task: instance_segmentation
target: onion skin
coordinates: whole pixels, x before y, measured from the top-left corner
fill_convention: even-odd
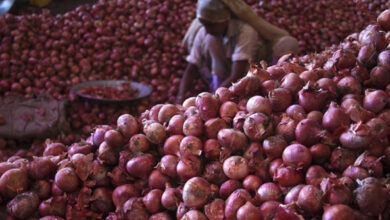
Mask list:
[[[52,176],[53,175],[56,168],[56,165],[47,157],[35,157],[33,161],[31,161],[28,165],[28,173],[30,176],[32,178],[36,180],[46,179],[47,178]]]
[[[273,180],[279,184],[281,186],[286,187],[290,186],[294,186],[302,182],[303,180],[301,172],[300,172],[295,169],[291,167],[287,167],[281,166],[278,168],[277,168],[275,173],[273,177]]]
[[[222,147],[224,147],[233,151],[237,150],[241,150],[246,148],[248,143],[247,137],[241,131],[234,129],[223,129],[219,131],[217,136],[220,143]]]
[[[343,147],[354,150],[363,149],[367,148],[372,138],[371,133],[367,125],[365,125],[360,122],[357,124],[352,124],[349,129],[349,130],[345,132],[340,135],[339,140]]]

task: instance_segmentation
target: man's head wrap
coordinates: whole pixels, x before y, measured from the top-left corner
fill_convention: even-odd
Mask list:
[[[228,7],[223,4],[220,0],[198,0],[197,9],[197,17],[210,22],[217,23],[226,21],[230,19],[230,11]]]

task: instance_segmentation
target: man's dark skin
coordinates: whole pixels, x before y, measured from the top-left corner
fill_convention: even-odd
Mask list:
[[[182,78],[181,81],[178,94],[176,98],[176,103],[181,104],[184,100],[184,96],[190,87],[191,83],[197,78],[199,77],[198,67],[196,65],[189,63],[187,66]],[[247,60],[241,60],[237,61],[232,62],[231,74],[221,83],[220,87],[230,87],[231,83],[236,81],[244,76],[248,69],[249,65]],[[205,28],[207,33],[216,36],[223,36],[226,34],[229,22],[228,21],[217,23],[210,22],[202,19],[199,19],[202,24]]]

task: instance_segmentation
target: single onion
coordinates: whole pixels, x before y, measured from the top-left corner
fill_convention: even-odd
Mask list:
[[[251,140],[260,141],[262,140],[271,134],[273,127],[269,117],[262,113],[255,113],[251,115],[245,120],[243,128],[245,133]]]
[[[298,185],[297,185],[291,188],[286,195],[284,199],[284,203],[287,204],[289,204],[297,201],[300,190],[306,185],[300,184]]]
[[[245,204],[238,209],[236,218],[238,219],[236,220],[240,220],[257,219],[261,219],[262,217],[261,210],[256,207],[249,201],[248,200]]]
[[[167,123],[169,122],[171,118],[179,112],[179,110],[175,105],[171,104],[164,104],[159,111],[158,114],[157,119],[158,117],[158,122],[162,124]]]
[[[136,134],[131,137],[129,141],[129,147],[130,152],[136,153],[141,152],[145,153],[146,152],[149,150],[149,142],[147,138],[144,134]]]
[[[276,169],[276,172],[274,173],[273,180],[279,184],[281,186],[286,187],[290,186],[294,186],[302,182],[303,180],[302,173],[298,171],[298,170],[291,167],[286,167],[282,165]]]
[[[287,115],[291,118],[298,122],[306,118],[306,113],[303,107],[297,104],[292,104],[294,105],[289,106],[286,110]]]
[[[274,183],[270,182],[268,182],[263,184],[262,184],[257,191],[257,195],[259,196],[261,202],[272,201],[281,201],[283,194],[282,196],[282,192],[279,187],[279,186]]]
[[[321,211],[322,209],[322,191],[315,186],[311,185],[306,185],[300,190],[297,201],[297,205],[304,211],[309,214],[315,214]]]
[[[185,135],[200,136],[201,136],[204,130],[203,125],[204,127],[202,120],[199,116],[190,116],[192,117],[188,117],[184,122],[183,127],[183,132]]]
[[[284,150],[287,145],[287,143],[283,137],[279,135],[275,135],[277,136],[273,136],[266,138],[263,142],[263,149],[268,158],[276,158],[281,157]]]
[[[173,155],[178,156],[180,156],[180,144],[182,140],[185,137],[182,135],[173,135],[169,137],[165,140],[165,142],[163,146],[163,150],[165,154]]]
[[[380,13],[378,17],[377,16],[377,21],[380,26],[386,31],[390,31],[390,23],[389,25],[390,17],[390,10],[388,9]]]
[[[234,180],[230,179],[221,184],[219,192],[219,196],[223,199],[226,200],[234,191],[240,188],[241,188],[241,182]]]
[[[175,115],[170,118],[166,131],[171,135],[182,135],[183,133],[183,126],[185,119],[186,118],[182,115]]]
[[[330,158],[331,154],[331,150],[329,146],[324,144],[319,143],[314,145],[309,148],[310,152],[312,156],[312,161],[317,164],[321,164],[325,162]]]
[[[226,199],[225,204],[225,217],[227,220],[231,220],[236,219],[237,213],[237,212],[241,206],[242,206],[248,201],[250,201],[251,197],[249,193],[246,190],[242,189],[237,189]]]
[[[194,177],[190,179],[184,184],[183,193],[183,200],[185,205],[191,208],[199,208],[205,205],[210,195],[210,184],[204,179],[200,177]]]
[[[150,154],[145,154],[133,158],[127,162],[126,166],[126,170],[130,175],[141,178],[145,178],[149,176],[150,173],[155,165],[155,161],[154,157]]]
[[[361,211],[371,216],[376,216],[383,212],[386,207],[386,202],[388,198],[388,194],[383,190],[385,190],[380,183],[378,179],[369,177],[359,182],[358,181],[359,187],[355,190],[356,195],[355,199],[358,206]]]
[[[117,120],[117,127],[120,133],[124,136],[128,138],[137,133],[139,129],[139,126],[137,121],[136,118],[129,114],[124,114],[120,116],[119,116]]]
[[[294,144],[287,146],[284,150],[282,156],[284,164],[288,166],[301,167],[306,167],[310,165],[312,158],[309,150],[304,146],[300,144]]]
[[[379,113],[387,104],[388,102],[388,95],[382,90],[366,90],[365,92],[365,96],[363,102],[363,107],[368,110],[375,113]]]
[[[208,219],[223,220],[224,218],[224,207],[225,205],[224,200],[220,199],[214,199],[212,202],[205,205],[204,209],[204,213],[207,217]]]
[[[226,101],[220,106],[219,113],[220,116],[225,122],[230,123],[231,123],[234,117],[237,113],[238,112],[238,108],[237,104],[231,101]]]
[[[66,167],[61,169],[56,173],[54,181],[55,183],[62,191],[67,192],[74,192],[78,187],[80,182],[74,169],[69,167]]]
[[[302,144],[308,146],[314,145],[314,144],[318,143],[321,138],[323,134],[320,124],[313,120],[309,119],[305,119],[301,121],[300,121],[297,126],[295,132],[295,136],[297,141]]]
[[[195,103],[196,101],[196,106],[198,109],[200,113],[200,117],[205,121],[209,119],[214,118],[218,115],[218,112],[220,104],[218,98],[212,94],[207,92],[201,92],[196,98]]]
[[[319,186],[321,182],[324,178],[328,177],[329,175],[323,167],[316,165],[312,165],[314,166],[310,166],[307,171],[306,174],[305,178],[306,184],[311,185]]]
[[[186,136],[181,140],[179,148],[181,157],[187,157],[185,156],[191,155],[200,156],[202,153],[203,148],[203,144],[201,140],[198,138],[194,136]]]
[[[293,73],[288,73],[290,74],[285,75],[282,80],[281,83],[280,88],[284,88],[289,90],[292,94],[296,94],[299,90],[301,90],[304,85],[304,80],[301,79],[297,74]],[[302,76],[302,73],[301,74]]]
[[[272,111],[272,106],[270,100],[261,96],[252,96],[248,101],[246,107],[247,112],[252,113],[261,113],[265,114],[270,115]]]
[[[332,102],[329,107],[327,111],[325,112],[323,117],[322,120],[322,126],[326,129],[331,132],[335,131],[336,129],[345,128],[349,127],[350,121],[350,120],[347,114],[334,102]]]
[[[223,170],[226,176],[232,179],[238,180],[243,178],[248,175],[249,171],[249,168],[248,161],[246,158],[239,156],[231,156],[224,161],[223,166]]]
[[[228,127],[225,121],[226,120],[224,120],[220,118],[213,118],[208,120],[207,120],[204,125],[205,127],[205,132],[207,137],[210,138],[217,138],[217,135],[220,130]]]
[[[292,96],[290,91],[286,89],[282,88],[278,88],[271,91],[268,94],[268,98],[270,101],[272,106],[272,110],[275,112],[281,112],[286,110],[289,105],[290,107],[292,100]]]
[[[343,147],[350,149],[362,149],[367,148],[371,140],[371,133],[367,125],[363,124],[360,121],[359,123],[351,125],[348,131],[346,131],[340,135],[340,136],[339,140]]]
[[[355,217],[355,215],[353,209],[346,205],[342,204],[337,204],[327,207],[323,208],[325,209],[323,214],[322,217],[323,220],[335,220],[354,219]]]

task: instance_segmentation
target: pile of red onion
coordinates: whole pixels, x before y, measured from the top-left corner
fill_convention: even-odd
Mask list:
[[[343,42],[320,53],[297,57],[287,55],[281,58],[277,64],[269,67],[252,65],[247,75],[228,88],[219,88],[214,94],[205,92],[185,100],[182,105],[158,104],[145,111],[137,118],[123,111],[110,125],[104,124],[94,126],[90,123],[90,134],[84,141],[64,143],[48,139],[42,144],[34,143],[29,150],[21,150],[13,156],[0,155],[7,159],[0,161],[0,219],[184,219],[379,219],[390,219],[390,146],[389,142],[390,106],[390,10],[385,10],[378,16],[377,21],[358,33],[348,36]],[[99,109],[89,106],[91,112],[99,113]],[[0,148],[5,146],[0,140]]]
[[[130,106],[118,106],[107,108],[78,100],[71,94],[69,99],[73,101],[71,110],[72,129],[89,135],[91,127],[100,124],[113,124],[110,116],[118,117],[123,109],[137,116],[157,103],[174,102],[181,76],[186,65],[184,59],[187,52],[179,44],[195,15],[196,1],[163,0],[137,1],[118,0],[114,1],[101,0],[93,5],[84,5],[62,15],[51,15],[49,11],[25,13],[20,16],[8,14],[0,18],[0,33],[2,37],[0,44],[0,97],[17,95],[29,98],[34,97],[44,92],[48,92],[58,99],[67,99],[70,88],[75,84],[89,80],[106,79],[127,79],[141,82],[153,86],[154,92],[149,98]],[[360,30],[377,16],[379,12],[390,6],[387,1],[302,1],[298,2],[279,0],[246,0],[264,19],[287,30],[299,40],[302,53],[315,50],[319,51],[332,44],[337,43],[347,35]],[[187,96],[194,95],[207,88],[200,79]],[[65,142],[71,138],[59,138]],[[10,148],[15,144],[8,142]],[[349,25],[348,21],[353,21],[353,25]]]

